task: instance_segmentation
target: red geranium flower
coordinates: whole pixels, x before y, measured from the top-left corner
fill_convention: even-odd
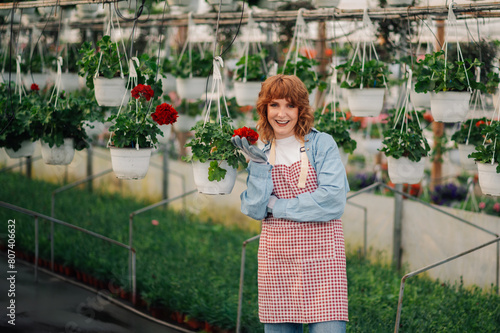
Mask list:
[[[132,91],[131,93],[133,98],[138,99],[143,96],[148,102],[153,96],[154,98],[154,92],[151,87],[152,86],[142,84],[138,84]]]
[[[153,120],[160,125],[168,125],[172,124],[176,122],[178,117],[178,113],[171,104],[164,103],[157,106],[155,111],[152,115]]]
[[[255,144],[257,141],[259,136],[258,135],[253,129],[247,127],[244,127],[234,130],[234,134],[233,137],[236,136],[240,136],[242,139],[243,137],[247,138],[248,142],[251,144]]]
[[[32,91],[39,91],[39,86],[37,84],[33,83],[30,88]]]
[[[426,112],[426,114],[425,112],[423,116],[424,120],[426,120],[428,122],[433,122],[434,120],[434,119],[431,113],[430,112]]]
[[[486,122],[482,120],[481,120],[477,122],[476,123],[476,127],[480,127],[482,125],[486,124]]]

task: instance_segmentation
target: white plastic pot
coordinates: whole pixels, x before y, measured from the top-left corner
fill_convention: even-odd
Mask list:
[[[388,165],[388,169],[389,177],[392,183],[397,184],[405,184],[403,183],[414,184],[419,183],[423,177],[424,174],[425,158],[423,158],[418,162],[410,161],[407,157],[403,157],[396,159],[391,156],[387,157]]]
[[[50,147],[49,144],[41,140],[41,151],[43,160],[45,164],[54,165],[67,165],[71,163],[73,159],[75,153],[74,144],[74,139],[70,138],[65,138],[63,146],[56,146]]]
[[[29,140],[24,140],[26,141],[21,142],[21,149],[20,147],[17,151],[13,151],[15,150],[9,148],[5,148],[5,151],[10,158],[17,158],[28,157],[33,155],[35,150],[35,142],[33,142]]]
[[[191,78],[176,78],[177,93],[181,99],[200,99],[205,92],[206,88],[207,78],[197,77],[193,77]]]
[[[498,163],[494,163],[493,165],[489,163],[485,164],[486,163],[477,163],[478,171],[478,179],[481,190],[483,194],[495,196],[500,196],[500,174],[497,173],[496,170]]]
[[[197,161],[192,163],[193,167],[194,181],[199,193],[214,195],[226,194],[230,194],[235,184],[237,174],[237,170],[229,166],[226,161],[222,161],[220,166],[227,171],[225,177],[220,181],[208,181],[208,169],[210,165],[210,161],[203,163]]]
[[[234,89],[236,101],[240,106],[245,106],[250,105],[255,106],[257,101],[258,95],[261,89],[261,82],[246,82],[234,81]]]
[[[337,8],[340,2],[340,0],[315,0],[314,3],[315,7],[320,8]]]
[[[201,116],[193,117],[185,115],[179,115],[176,122],[173,124],[176,132],[189,132],[193,126],[195,126],[197,122],[201,119]]]
[[[387,5],[395,7],[403,7],[401,6],[407,7],[412,5],[414,0],[387,0]]]
[[[93,78],[94,82],[95,97],[99,106],[108,106],[115,107],[127,104],[129,100],[130,96],[130,92],[126,88],[126,79],[119,78],[115,78],[109,79],[103,77]]]
[[[474,159],[468,157],[471,153],[475,152],[475,146],[473,145],[458,144],[458,146],[460,165],[465,169],[470,170],[474,170],[476,169],[476,165]]]
[[[435,121],[442,122],[462,122],[466,118],[469,108],[470,92],[460,92],[448,91],[446,92],[441,92],[437,93],[431,92],[430,99],[432,115]]]
[[[152,152],[152,148],[141,148],[138,150],[135,148],[122,148],[110,147],[110,151],[112,166],[112,168],[117,178],[130,180],[135,179],[143,179],[146,175],[149,168],[151,152]]]
[[[349,108],[353,116],[362,117],[371,117],[378,116],[381,112],[383,108],[384,100],[385,88],[372,88],[366,89],[346,89],[346,94],[348,102]]]

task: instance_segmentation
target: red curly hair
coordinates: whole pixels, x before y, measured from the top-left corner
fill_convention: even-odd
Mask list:
[[[286,75],[280,74],[267,78],[263,83],[257,101],[257,110],[259,117],[257,124],[257,128],[261,140],[265,143],[272,141],[275,137],[273,129],[269,122],[267,117],[268,105],[272,100],[281,99],[285,99],[292,104],[298,107],[298,120],[295,129],[295,136],[300,139],[304,139],[305,135],[308,134],[313,126],[314,120],[313,110],[309,103],[309,94],[305,85],[296,75]]]

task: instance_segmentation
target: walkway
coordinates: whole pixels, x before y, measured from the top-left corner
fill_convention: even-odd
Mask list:
[[[93,292],[38,270],[38,282],[34,282],[34,270],[32,266],[26,265],[19,261],[16,262],[17,273],[15,277],[15,297],[8,297],[9,286],[7,260],[4,252],[0,256],[0,329],[1,333],[59,333],[63,332],[78,333],[95,333],[99,332],[114,333],[144,332],[153,333],[168,333],[189,332],[183,329],[177,330],[147,319],[142,316],[117,305],[100,296],[97,292]],[[7,308],[11,299],[15,299],[15,326],[8,323]]]

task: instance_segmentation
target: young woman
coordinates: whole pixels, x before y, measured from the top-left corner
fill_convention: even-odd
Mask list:
[[[329,332],[345,332],[348,316],[347,287],[344,240],[341,220],[349,187],[344,167],[341,161],[337,145],[330,135],[319,132],[312,127],[314,119],[312,109],[309,105],[309,95],[303,82],[297,76],[277,75],[267,79],[262,85],[257,104],[259,119],[257,126],[261,139],[266,145],[263,151],[249,145],[245,138],[233,137],[233,143],[245,152],[251,160],[248,168],[247,189],[241,195],[241,209],[243,213],[262,222],[262,230],[259,243],[258,264],[259,316],[266,333],[302,332],[302,323],[308,323],[310,333]]]

